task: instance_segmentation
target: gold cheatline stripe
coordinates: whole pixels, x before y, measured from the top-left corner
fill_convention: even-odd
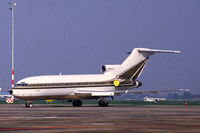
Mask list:
[[[85,86],[19,86],[12,88],[15,89],[49,89],[64,88],[72,88],[85,87],[83,88],[88,87],[102,87],[111,86],[115,86],[113,84],[111,85],[99,85]]]
[[[26,86],[16,86],[12,89],[49,89],[64,88],[72,88],[85,87],[83,88],[88,87],[101,87],[114,86],[114,85],[113,81],[109,81],[111,82],[102,82],[104,83],[100,82],[99,83],[95,82],[98,84],[92,83],[88,83],[91,85],[80,85],[79,83],[77,86],[75,82],[74,85],[65,85],[69,83],[60,83],[60,86],[59,83],[55,84],[50,84],[52,85],[48,84],[30,84]],[[132,86],[129,84],[122,84],[125,86]]]
[[[103,86],[101,87],[108,86],[113,86],[113,81],[109,81],[107,82],[96,82],[80,83],[54,83],[50,84],[46,83],[40,84],[23,84],[19,86],[15,86],[13,89],[31,89],[44,88],[42,89],[51,88],[70,88],[85,87],[99,87]]]
[[[147,59],[141,66],[138,70],[133,76],[131,79],[136,79],[142,71],[145,66],[147,62]]]
[[[139,69],[140,69],[142,65],[144,65],[147,61],[147,59],[145,59],[145,60],[141,62],[137,65],[129,69],[118,77],[120,78],[131,79],[135,74],[138,70]],[[139,74],[138,73],[138,75],[139,75]]]

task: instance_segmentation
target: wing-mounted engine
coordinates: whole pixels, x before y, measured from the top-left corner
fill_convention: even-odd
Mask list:
[[[101,67],[101,71],[104,73],[110,72],[116,69],[121,67],[121,65],[105,65]]]

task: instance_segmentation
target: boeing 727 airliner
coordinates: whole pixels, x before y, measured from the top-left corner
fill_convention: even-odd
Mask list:
[[[156,53],[180,53],[180,51],[164,50],[151,49],[143,48],[135,48],[128,54],[130,54],[127,58],[122,64],[114,65],[104,65],[101,70],[102,70],[103,74],[79,75],[61,75],[43,76],[39,76],[29,77],[21,80],[17,82],[17,85],[13,87],[10,91],[10,93],[17,98],[21,99],[26,101],[25,107],[32,107],[32,101],[37,100],[50,99],[71,100],[74,107],[82,106],[81,100],[86,99],[99,99],[99,106],[108,106],[108,102],[103,98],[108,97],[112,98],[117,95],[131,93],[139,94],[142,93],[153,93],[169,91],[183,91],[183,89],[155,91],[134,91],[129,89],[137,88],[143,85],[137,80],[144,68],[150,56]]]

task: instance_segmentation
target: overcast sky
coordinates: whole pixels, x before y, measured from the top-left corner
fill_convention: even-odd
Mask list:
[[[124,54],[130,51],[134,48],[139,47],[162,49],[180,50],[182,54],[158,54],[151,57],[139,80],[143,83],[142,89],[146,90],[161,89],[169,89],[186,88],[191,89],[192,93],[196,93],[200,94],[199,80],[200,70],[200,61],[199,57],[200,43],[200,0],[16,0],[17,4],[15,8],[15,81],[31,76],[44,75],[53,75],[61,73],[64,74],[91,74],[100,73],[101,66],[105,64],[120,64],[128,55]],[[0,0],[0,85],[4,90],[10,88],[11,84],[11,12],[8,8],[8,0]]]

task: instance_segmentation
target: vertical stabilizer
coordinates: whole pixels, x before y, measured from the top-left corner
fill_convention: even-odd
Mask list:
[[[117,76],[117,78],[124,79],[135,79],[140,76],[150,56],[156,53],[180,53],[180,51],[166,50],[151,49],[143,48],[136,48],[131,51],[133,52],[129,52],[130,54],[120,66],[118,69],[113,70],[112,73],[113,74]]]

